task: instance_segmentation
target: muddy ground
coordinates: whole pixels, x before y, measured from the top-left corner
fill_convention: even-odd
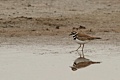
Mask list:
[[[54,80],[77,80],[81,79],[86,80],[117,80],[119,79],[120,63],[119,65],[120,52],[119,47],[120,49],[120,21],[119,17],[120,13],[120,1],[118,0],[61,0],[0,0],[0,57],[0,70],[1,80],[34,80],[32,79],[39,80],[49,80],[47,79]],[[96,65],[96,64],[83,69],[78,70],[74,72],[70,69],[75,59],[80,56],[75,52],[70,54],[69,52],[76,49],[79,45],[75,43],[69,35],[69,33],[74,30],[93,36],[98,36],[102,38],[101,40],[96,40],[89,43],[85,45],[85,49],[84,51],[85,57],[94,61],[100,61],[101,63]],[[84,25],[84,28],[79,27]]]

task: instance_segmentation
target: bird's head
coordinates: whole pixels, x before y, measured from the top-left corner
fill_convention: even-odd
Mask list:
[[[78,32],[74,31],[72,31],[69,35],[70,37],[70,35],[74,36],[78,34]]]
[[[77,69],[76,67],[70,66],[70,68],[74,71],[78,70]]]

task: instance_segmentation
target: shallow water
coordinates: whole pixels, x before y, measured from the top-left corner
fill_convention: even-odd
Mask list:
[[[74,53],[70,54],[69,51],[72,49],[70,48],[69,48],[65,50],[60,49],[63,47],[55,46],[57,47],[52,46],[48,46],[44,48],[41,48],[42,45],[2,45],[0,48],[0,80],[81,80],[79,79],[86,80],[119,80],[120,78],[119,79],[120,73],[119,75],[120,69],[120,64],[119,62],[120,56],[118,53],[120,53],[116,50],[117,51],[113,53],[111,52],[115,50],[101,50],[103,48],[99,48],[97,49],[102,51],[100,51],[97,53],[96,54],[96,50],[90,53],[89,49],[87,48],[90,46],[86,47],[86,50],[89,52],[85,52],[85,57],[93,61],[98,61],[102,62],[99,64],[95,64],[88,66],[84,68],[79,69],[76,71],[72,71],[70,67],[71,66],[72,66],[75,59],[79,57],[80,56]],[[111,47],[109,44],[109,48],[112,48],[112,44]],[[63,46],[66,47],[68,46]],[[104,48],[106,48],[105,46]]]

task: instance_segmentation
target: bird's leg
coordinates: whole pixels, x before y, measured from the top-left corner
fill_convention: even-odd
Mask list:
[[[84,43],[82,47],[82,53],[84,48]]]
[[[77,50],[81,47],[81,43],[80,45],[76,50],[69,52],[71,53],[75,51],[79,51]]]
[[[79,53],[80,57],[82,57],[81,54],[80,55]]]
[[[83,43],[82,50],[82,54],[84,58],[83,47],[84,49],[84,45]]]
[[[76,51],[79,51],[77,50],[81,47],[81,43],[80,45],[77,49]]]
[[[82,55],[84,59],[84,54],[82,50]]]
[[[77,51],[80,57],[83,57],[80,55],[82,54]]]

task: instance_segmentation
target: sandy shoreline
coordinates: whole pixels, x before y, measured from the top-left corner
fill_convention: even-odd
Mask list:
[[[120,54],[119,56],[120,50],[120,21],[119,17],[120,13],[120,1],[118,0],[80,0],[1,0],[0,3],[0,52],[0,80],[81,80],[79,79],[86,80],[120,80],[119,76],[120,66],[119,62]],[[73,72],[69,66],[72,66],[75,59],[80,56],[75,52],[70,54],[69,52],[76,49],[79,45],[75,43],[69,35],[72,30],[74,30],[91,35],[92,36],[97,36],[103,38],[100,40],[96,40],[89,43],[85,45],[84,54],[85,54],[85,58],[89,59],[93,61],[97,61],[102,62],[99,64],[94,64],[78,70]],[[81,29],[80,26],[83,26],[87,29]]]

